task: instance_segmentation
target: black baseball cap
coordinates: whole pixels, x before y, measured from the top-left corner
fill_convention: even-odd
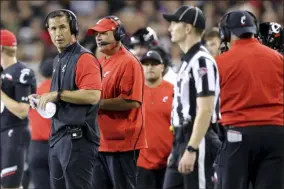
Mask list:
[[[141,60],[140,60],[142,64],[146,61],[149,60],[153,60],[159,63],[159,64],[163,64],[163,60],[159,53],[155,51],[151,50],[149,51],[142,56]]]
[[[178,10],[173,14],[163,14],[164,19],[170,22],[174,21],[175,22],[184,22],[192,25],[196,28],[201,29],[205,29],[206,26],[205,21],[205,17],[202,11],[198,7],[190,6],[185,6],[185,5],[178,8]]]
[[[257,34],[257,30],[256,21],[252,13],[248,12],[249,11],[237,10],[239,11],[235,11],[231,12],[228,14],[227,23],[230,29],[233,34],[239,37],[240,36],[243,34],[248,33]]]

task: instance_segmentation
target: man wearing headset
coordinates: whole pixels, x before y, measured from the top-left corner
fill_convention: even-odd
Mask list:
[[[54,102],[57,108],[56,113],[52,118],[52,122],[50,142],[49,159],[51,183],[51,188],[56,189],[77,189],[81,188],[88,189],[92,189],[92,174],[99,143],[99,131],[97,121],[97,115],[99,108],[99,103],[101,92],[101,68],[99,63],[95,57],[87,50],[80,45],[77,41],[78,28],[76,15],[69,10],[61,9],[49,13],[46,18],[46,27],[51,37],[52,42],[57,48],[59,53],[54,60],[53,65],[53,75],[51,83],[51,92],[40,95],[33,94],[30,98],[30,103],[32,107],[38,106],[38,108],[45,109],[45,105],[49,102]],[[34,103],[33,97],[39,99],[39,104]]]
[[[229,51],[222,54],[216,58],[220,75],[221,123],[224,127],[225,131],[225,140],[223,144],[218,162],[220,187],[223,189],[247,189],[250,181],[255,189],[284,189],[284,155],[283,94],[283,56],[279,53],[261,44],[254,36],[257,32],[257,21],[255,17],[252,13],[245,11],[234,11],[225,15],[221,20],[219,27],[222,41],[226,43],[230,42],[232,45]]]
[[[113,16],[108,16],[98,21],[95,26],[89,29],[90,34],[95,34],[96,41],[99,49],[105,56],[100,59],[100,62],[103,67],[103,85],[102,99],[100,105],[100,110],[98,119],[101,137],[100,143],[99,154],[96,165],[94,175],[94,188],[107,189],[111,188],[122,189],[134,189],[136,186],[136,161],[139,150],[147,147],[145,135],[144,124],[145,120],[143,99],[144,93],[144,80],[143,67],[137,58],[125,48],[121,41],[125,35],[123,27],[118,17]]]

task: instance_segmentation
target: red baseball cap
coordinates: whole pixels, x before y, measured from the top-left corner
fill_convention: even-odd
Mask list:
[[[88,29],[88,34],[93,34],[97,32],[102,32],[111,31],[115,30],[115,29],[118,25],[118,23],[113,20],[109,18],[104,18],[100,20],[99,20],[94,27]]]
[[[11,32],[7,30],[3,29],[0,32],[1,37],[0,41],[0,45],[5,46],[16,46],[17,44],[17,40],[15,35]]]

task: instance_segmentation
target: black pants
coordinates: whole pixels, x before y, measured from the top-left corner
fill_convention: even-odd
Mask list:
[[[136,163],[137,157],[134,157],[138,154],[137,150],[135,154],[134,151],[129,151],[127,152],[116,152],[112,153],[100,152],[95,162],[95,165],[93,179],[93,189],[136,189],[136,174],[137,170]]]
[[[166,168],[154,170],[145,169],[141,167],[138,167],[137,174],[137,185],[136,189],[162,189],[163,185]]]
[[[40,141],[32,140],[30,145],[28,158],[29,166],[29,170],[31,175],[31,179],[34,186],[34,189],[50,189],[50,179],[46,178],[50,178],[50,174],[49,169],[48,160],[49,146],[48,141]]]
[[[1,183],[2,187],[7,188],[19,188],[22,184],[22,180],[24,172],[24,167],[26,156],[27,150],[31,139],[30,132],[28,127],[19,127],[7,130],[1,132],[1,146],[0,150],[1,158]]]
[[[23,189],[29,189],[30,182],[31,178],[30,179],[31,175],[30,177],[30,171],[28,167],[24,172],[22,183]],[[28,164],[27,162],[26,164]]]
[[[175,139],[172,152],[172,158],[170,161],[166,171],[164,183],[163,188],[166,189],[213,189],[214,187],[213,179],[212,178],[214,174],[213,164],[216,158],[217,152],[221,145],[221,143],[216,133],[211,129],[209,129],[205,137],[200,144],[193,172],[187,175],[183,175],[178,172],[178,165],[181,158],[185,150],[190,137],[192,133],[186,128],[176,128],[175,131]]]
[[[71,135],[67,135],[62,138],[51,148],[50,147],[49,158],[50,171],[51,187],[53,189],[93,189],[92,184],[92,176],[95,162],[95,158],[98,154],[97,153],[98,148],[96,144],[89,141],[84,137],[76,140],[71,140]]]
[[[252,126],[250,127],[228,127],[226,136],[226,140],[223,145],[218,161],[219,183],[220,181],[219,189],[247,189],[250,181],[254,189],[284,189],[284,126]],[[241,141],[239,135],[241,135]]]

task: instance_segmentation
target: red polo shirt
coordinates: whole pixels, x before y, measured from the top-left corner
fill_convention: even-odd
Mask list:
[[[86,89],[97,90],[101,90],[102,88],[100,64],[98,60],[92,55],[88,53],[84,53],[86,54],[81,55],[77,62],[75,70],[76,74],[75,82],[77,87],[80,89]]]
[[[125,99],[134,100],[143,104],[140,107],[126,111],[115,111],[101,110],[98,119],[101,137],[100,140],[100,151],[109,152],[117,152],[130,151],[136,149],[146,148],[146,144],[144,122],[145,116],[143,99],[144,87],[144,77],[142,65],[140,63],[125,47],[121,47],[116,53],[107,59],[103,58],[100,59],[103,69],[103,88],[101,98],[104,99],[109,99],[119,97]]]
[[[236,41],[230,50],[217,57],[216,58],[220,75],[220,84],[221,90],[220,94],[221,104],[221,121],[222,125],[241,126],[270,125],[278,125],[283,126],[283,74],[283,56],[276,51],[269,48],[261,44],[255,39],[242,39]]]
[[[145,101],[144,99],[145,107],[145,126],[147,133],[147,140],[148,148],[140,150],[138,161],[138,166],[147,169],[156,169],[165,168],[167,164],[167,159],[171,151],[173,140],[173,134],[170,130],[170,122],[172,105],[173,97],[173,85],[166,81],[163,81],[158,87],[154,88],[145,87]]]

